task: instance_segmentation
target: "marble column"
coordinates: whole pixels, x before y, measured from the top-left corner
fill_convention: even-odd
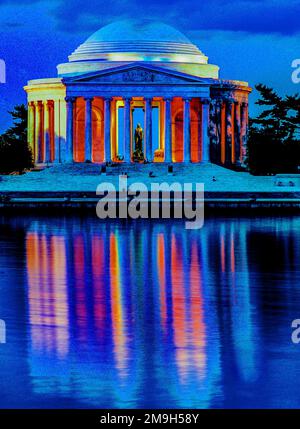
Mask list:
[[[224,100],[222,102],[221,100],[220,119],[220,131],[221,149],[221,164],[225,165],[226,159],[226,104]]]
[[[145,98],[145,121],[146,141],[146,158],[148,162],[152,162],[153,161],[153,157],[152,136],[152,98]]]
[[[213,124],[210,124],[210,129],[214,130],[213,131],[213,142],[211,142],[212,146],[211,157],[211,162],[221,163],[221,136],[222,128],[221,124],[222,104],[222,100],[218,98],[213,101],[213,117],[212,115]]]
[[[47,163],[51,162],[51,149],[50,144],[51,146],[50,135],[50,108],[49,101],[45,101],[43,102],[44,120],[44,162]]]
[[[54,120],[55,122],[54,113],[54,101],[52,100],[51,99],[49,107],[50,121],[50,156],[51,162],[54,162],[55,160],[55,135]]]
[[[124,160],[127,164],[131,162],[131,98],[125,98],[124,101],[124,152],[125,150],[124,156]]]
[[[43,162],[43,156],[42,127],[42,106],[41,102],[37,101],[35,103],[35,160],[38,164],[39,163]]]
[[[61,135],[60,128],[60,100],[54,100],[54,151],[55,155],[54,158],[54,162],[57,163],[61,162],[60,147],[60,133]]]
[[[111,162],[111,110],[111,102],[112,98],[105,98],[104,101],[104,138],[105,158],[105,162]]]
[[[235,105],[235,164],[238,166],[242,165],[241,164],[241,151],[242,147],[241,124],[241,106],[239,102],[236,102]]]
[[[203,99],[201,100],[202,108],[202,139],[201,137],[202,145],[202,163],[206,163],[210,162],[210,144],[209,129],[209,125],[210,103],[210,99]]]
[[[226,140],[225,157],[225,161],[226,165],[231,165],[232,163],[232,150],[234,142],[233,123],[233,110],[234,104],[232,100],[228,100],[226,103]]]
[[[117,102],[116,98],[113,98],[111,104],[111,112],[110,116],[111,130],[111,159],[113,160],[117,160],[117,156],[120,154],[119,151],[118,138],[117,133],[118,125]]]
[[[171,163],[172,161],[172,129],[171,108],[171,100],[170,98],[166,98],[165,100],[164,98],[165,104],[165,162],[167,163]]]
[[[85,161],[88,162],[92,162],[92,107],[93,97],[86,97],[84,98],[85,102]]]
[[[31,150],[33,159],[35,160],[35,128],[34,130],[35,122],[35,109],[34,102],[29,102],[28,105],[28,143]]]
[[[191,113],[190,104],[191,98],[184,98],[184,147],[183,158],[183,162],[191,162]]]
[[[73,97],[66,97],[65,100],[67,104],[66,103],[67,111],[67,130],[66,151],[66,157],[65,155],[66,162],[73,162],[74,157],[73,156],[73,152],[74,130],[74,104],[77,98]]]
[[[248,122],[248,103],[244,101],[241,105],[241,137],[242,141],[241,156],[242,166],[245,167],[245,163],[247,154],[247,142]]]

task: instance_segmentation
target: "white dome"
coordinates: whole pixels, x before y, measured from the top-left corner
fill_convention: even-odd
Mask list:
[[[218,78],[219,67],[207,63],[208,59],[195,44],[179,31],[166,24],[149,20],[135,20],[131,19],[114,22],[100,29],[90,37],[69,56],[69,62],[58,65],[58,77],[69,76],[74,76],[106,70],[135,62],[144,62],[151,65],[159,65],[159,67],[189,74],[200,77]]]
[[[140,40],[144,41],[173,42],[190,44],[191,42],[180,32],[174,28],[166,24],[158,22],[154,22],[149,20],[134,20],[126,20],[114,22],[102,28],[93,34],[86,42],[106,42],[135,41]]]
[[[166,61],[179,62],[206,63],[207,59],[198,48],[185,36],[180,32],[172,27],[163,23],[146,20],[125,20],[115,22],[104,27],[96,32],[81,45],[76,50],[69,58],[70,62],[78,61],[93,60],[124,61]]]

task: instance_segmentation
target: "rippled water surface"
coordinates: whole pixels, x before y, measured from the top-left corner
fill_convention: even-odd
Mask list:
[[[157,222],[104,223],[92,218],[0,217],[0,318],[6,322],[7,343],[0,346],[0,407],[142,408],[277,407],[300,407],[300,347],[291,342],[291,321],[300,317],[300,218],[225,218],[207,219],[204,228],[198,231],[185,231],[185,224],[177,221]]]

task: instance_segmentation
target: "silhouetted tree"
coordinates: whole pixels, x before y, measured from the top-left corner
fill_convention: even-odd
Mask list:
[[[260,93],[260,99],[255,103],[265,108],[256,119],[250,119],[250,123],[248,141],[248,166],[250,171],[255,174],[271,174],[280,173],[297,172],[300,165],[300,95],[280,97],[273,89],[261,84],[255,87]]]
[[[17,105],[12,112],[8,112],[11,114],[13,121],[13,126],[8,129],[4,134],[0,135],[0,172],[2,173],[21,172],[32,167],[33,165],[32,154],[27,141],[27,110],[24,104],[20,105]]]

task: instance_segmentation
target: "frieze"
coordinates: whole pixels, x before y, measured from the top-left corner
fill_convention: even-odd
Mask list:
[[[123,72],[122,78],[123,82],[144,82],[148,83],[155,82],[166,82],[170,81],[170,77],[163,75],[144,70],[140,70],[136,69],[137,70],[131,70],[124,73]]]
[[[149,84],[153,83],[164,84],[189,84],[194,83],[193,81],[188,79],[175,76],[172,76],[172,74],[167,74],[156,72],[150,70],[138,69],[133,69],[125,71],[116,73],[109,73],[102,76],[95,76],[80,80],[83,82],[98,82],[120,84],[129,84],[133,83],[140,84]]]

